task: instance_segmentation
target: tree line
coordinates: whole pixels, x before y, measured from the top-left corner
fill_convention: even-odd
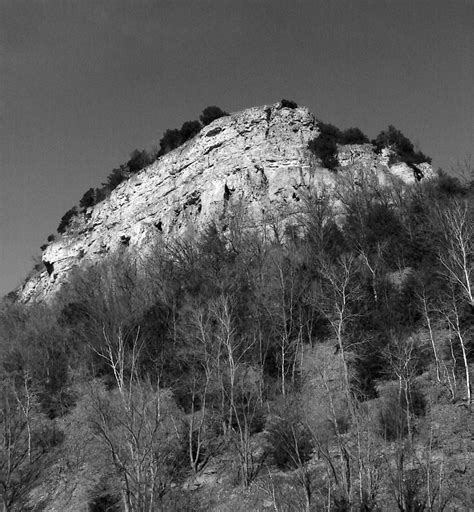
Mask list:
[[[424,162],[431,163],[431,158],[419,150],[415,150],[413,143],[399,130],[390,124],[387,129],[382,131],[370,142],[368,138],[359,128],[355,127],[342,130],[331,124],[318,121],[318,127],[320,132],[316,138],[312,139],[309,143],[309,149],[320,158],[322,165],[327,168],[332,170],[336,170],[339,164],[338,157],[338,145],[363,144],[371,144],[376,153],[380,153],[385,149],[390,149],[389,164],[390,165],[400,162],[404,162],[414,169],[416,165]]]

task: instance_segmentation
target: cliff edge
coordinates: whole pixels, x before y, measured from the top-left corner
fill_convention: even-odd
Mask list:
[[[18,292],[19,300],[23,302],[42,300],[52,297],[66,280],[73,267],[91,265],[120,249],[143,252],[151,241],[191,237],[203,230],[210,222],[222,220],[229,206],[239,201],[256,218],[280,204],[289,205],[298,202],[303,191],[334,187],[336,174],[322,166],[319,160],[308,148],[308,142],[318,136],[319,132],[315,117],[305,108],[287,108],[277,104],[252,108],[220,118],[203,128],[198,135],[177,149],[165,155],[117,187],[108,198],[77,216],[65,234],[47,246],[42,255],[44,269],[30,276]],[[408,165],[401,163],[389,166],[387,154],[376,154],[370,144],[340,147],[338,157],[342,170],[351,168],[371,172],[382,185],[396,178],[408,184],[416,181],[413,171]],[[420,164],[425,176],[433,174],[429,164]]]

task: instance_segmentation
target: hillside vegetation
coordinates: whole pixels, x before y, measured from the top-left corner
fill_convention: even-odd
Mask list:
[[[474,259],[473,186],[442,174],[434,181],[407,187],[383,188],[369,181],[353,183],[348,172],[336,193],[344,210],[336,222],[325,190],[302,198],[298,212],[272,212],[257,225],[235,204],[223,233],[211,224],[197,241],[178,240],[166,247],[157,244],[147,260],[130,260],[123,251],[86,270],[77,270],[69,284],[51,305],[3,304],[0,316],[0,495],[4,511],[113,511],[260,510],[289,511],[415,511],[472,510],[473,455],[472,376],[474,352]]]

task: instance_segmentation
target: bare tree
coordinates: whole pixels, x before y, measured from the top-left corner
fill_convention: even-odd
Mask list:
[[[0,383],[0,433],[2,442],[0,444],[0,493],[3,511],[7,512],[25,509],[29,499],[29,493],[40,481],[43,472],[52,459],[53,454],[51,443],[53,428],[48,419],[41,413],[38,400],[32,388],[28,373],[25,373],[21,380],[21,387],[17,389],[12,381],[6,380]]]
[[[182,441],[182,433],[180,427],[179,413],[169,393],[159,388],[159,374],[147,379],[139,377],[138,363],[141,347],[140,334],[138,329],[132,339],[128,339],[119,325],[113,338],[104,330],[105,348],[97,353],[106,361],[113,374],[116,388],[109,392],[97,384],[91,388],[92,410],[89,418],[97,437],[101,442],[120,482],[123,506],[126,512],[141,512],[159,510],[161,501],[170,488],[171,483],[180,467],[180,448]]]
[[[325,317],[332,329],[336,342],[336,351],[341,359],[344,371],[344,380],[348,406],[351,407],[352,399],[350,388],[350,376],[348,360],[348,353],[352,348],[347,339],[348,328],[357,315],[354,311],[353,306],[360,297],[360,289],[354,278],[357,270],[354,255],[351,253],[342,255],[335,262],[331,262],[326,258],[322,258],[318,261],[321,279],[319,288],[312,294],[313,306]]]
[[[453,200],[446,208],[437,207],[437,219],[441,225],[442,241],[439,252],[439,259],[445,280],[448,284],[448,292],[445,299],[440,308],[450,329],[455,335],[461,348],[466,384],[466,402],[470,408],[472,401],[472,393],[468,360],[468,330],[463,326],[462,311],[466,305],[470,309],[474,308],[474,220],[472,208],[468,201]]]
[[[191,404],[191,409],[189,414],[188,449],[190,464],[192,469],[195,474],[204,467],[211,455],[209,451],[210,443],[206,442],[206,429],[213,409],[208,405],[208,401],[212,398],[212,394],[217,378],[215,361],[217,344],[215,342],[211,322],[211,316],[204,306],[196,305],[189,310],[189,319],[185,324],[185,332],[183,336],[187,341],[189,347],[186,352],[186,357],[191,368],[190,396]]]
[[[465,300],[473,307],[474,305],[474,220],[472,212],[472,206],[466,201],[462,201],[454,200],[446,209],[438,209],[438,215],[437,217],[441,224],[443,237],[443,243],[439,253],[439,260],[444,271],[444,275],[448,281],[452,282],[460,291]]]
[[[412,401],[412,391],[416,375],[417,358],[416,349],[417,340],[414,336],[404,337],[400,337],[392,333],[392,342],[387,348],[385,355],[390,369],[396,377],[398,381],[398,404],[404,403],[406,425],[410,444],[413,442],[413,436]]]
[[[472,403],[472,393],[470,371],[468,357],[468,344],[470,336],[472,336],[472,329],[463,325],[461,317],[461,304],[453,286],[451,286],[445,301],[441,306],[443,314],[450,331],[459,344],[461,350],[464,369],[466,392],[466,403],[469,408]],[[453,371],[455,367],[456,359],[453,352],[452,337],[449,341],[453,358]]]
[[[421,292],[417,295],[420,301],[422,311],[426,326],[428,329],[429,336],[434,358],[435,360],[437,381],[441,383],[441,378],[440,373],[441,365],[434,333],[431,316],[433,312],[433,308],[430,303],[430,300],[427,294],[424,285]]]
[[[230,298],[226,296],[220,296],[211,306],[211,314],[216,323],[216,338],[219,348],[215,362],[218,367],[218,373],[222,388],[222,412],[227,411],[224,421],[224,432],[227,438],[232,441],[238,452],[241,479],[242,485],[247,488],[258,473],[262,462],[260,458],[255,456],[251,438],[253,426],[259,415],[261,404],[260,397],[261,379],[263,378],[262,369],[251,364],[250,356],[256,345],[256,340],[239,336],[233,326],[234,322]]]
[[[371,286],[375,304],[377,307],[379,302],[378,291],[378,287],[381,270],[384,260],[384,254],[385,248],[383,243],[377,243],[375,253],[372,254],[364,245],[360,244],[358,248],[359,256],[368,271],[370,275]]]
[[[297,364],[303,347],[301,315],[299,313],[299,302],[305,290],[298,278],[295,262],[285,252],[281,246],[277,253],[272,256],[271,260],[276,272],[276,288],[275,293],[276,311],[270,312],[278,329],[280,374],[280,382],[282,395],[287,394],[287,379],[294,385],[297,373]]]

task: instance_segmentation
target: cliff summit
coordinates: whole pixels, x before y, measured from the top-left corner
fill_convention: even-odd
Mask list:
[[[119,185],[107,198],[77,217],[64,235],[49,244],[42,254],[44,270],[35,274],[26,281],[19,293],[22,302],[43,299],[54,294],[68,278],[73,267],[90,265],[125,247],[130,251],[143,251],[152,240],[161,239],[165,242],[180,237],[191,237],[200,232],[212,222],[222,221],[228,209],[238,201],[256,220],[265,213],[282,205],[288,207],[297,203],[305,192],[334,188],[337,173],[323,167],[319,159],[308,147],[308,142],[319,135],[318,122],[306,108],[290,108],[277,104],[252,108],[220,118],[205,127],[190,141],[159,159]],[[422,176],[432,176],[432,167],[428,163],[419,164],[416,177],[412,168],[403,162],[391,165],[386,151],[378,155],[371,144],[341,146],[337,149],[341,172],[370,173],[382,184],[389,184],[393,179],[412,184]]]

